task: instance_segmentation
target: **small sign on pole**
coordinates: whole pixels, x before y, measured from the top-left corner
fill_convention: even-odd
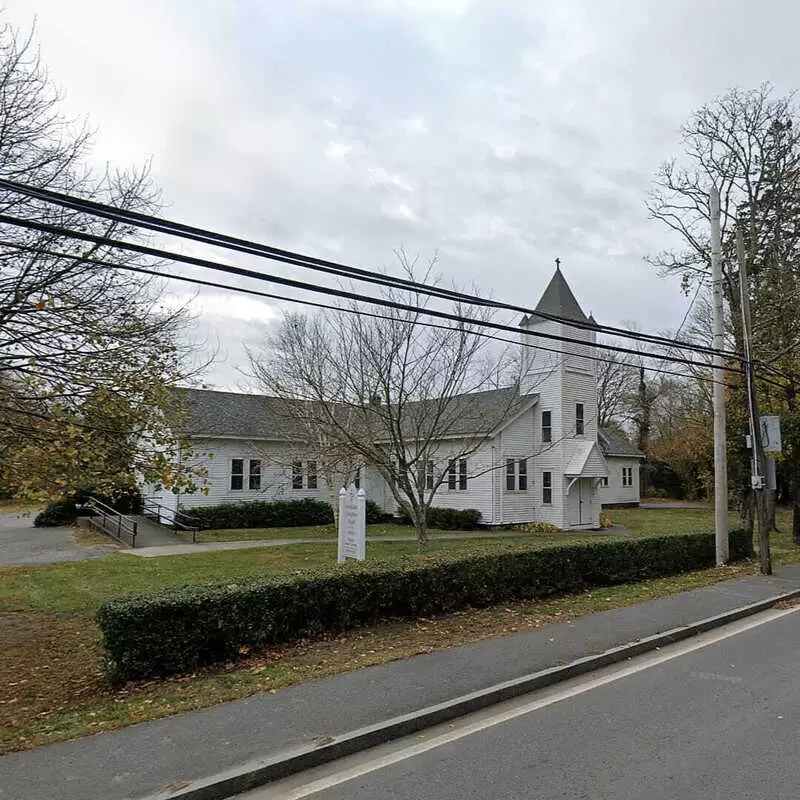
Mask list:
[[[764,453],[780,453],[782,450],[782,445],[780,423],[780,416],[761,416],[760,419],[762,445]]]
[[[363,489],[356,490],[352,483],[347,490],[341,488],[339,496],[338,563],[343,563],[347,557],[364,561],[366,556],[366,496]]]

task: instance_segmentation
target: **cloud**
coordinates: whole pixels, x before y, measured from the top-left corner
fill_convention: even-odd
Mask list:
[[[97,125],[97,161],[126,165],[151,157],[171,217],[363,267],[395,269],[394,248],[438,256],[443,277],[499,297],[535,305],[558,256],[579,299],[604,323],[638,320],[646,330],[677,326],[687,303],[675,283],[658,278],[642,257],[671,244],[670,235],[648,219],[643,200],[659,162],[679,151],[678,127],[693,109],[733,85],[753,86],[768,78],[784,91],[800,85],[794,33],[800,21],[800,7],[764,0],[755,16],[749,1],[632,3],[622,0],[563,0],[557,3],[397,0],[301,0],[291,3],[138,2],[109,4],[98,0],[8,0],[6,17],[25,28],[36,13],[43,58],[65,95],[65,110]],[[228,360],[214,372],[216,383],[228,381],[244,358],[243,343],[264,335],[282,304],[201,291],[197,301],[203,333],[221,335]],[[258,262],[264,271],[326,283],[330,279],[287,266]]]

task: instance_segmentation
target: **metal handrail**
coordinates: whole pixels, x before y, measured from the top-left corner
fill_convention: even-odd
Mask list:
[[[96,512],[96,517],[93,521],[106,533],[124,543],[123,535],[129,538],[130,548],[134,548],[138,531],[138,523],[94,497],[90,496],[86,504]]]
[[[143,515],[147,515],[154,516],[161,525],[162,511],[167,513],[162,515],[172,519],[170,525],[174,531],[181,530],[192,533],[192,540],[196,543],[196,535],[202,526],[202,520],[170,507],[162,505],[151,499],[143,499],[141,505]]]

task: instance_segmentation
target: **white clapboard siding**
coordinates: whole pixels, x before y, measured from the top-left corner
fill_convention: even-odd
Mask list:
[[[594,330],[577,328],[541,318],[529,318],[522,326],[528,330],[577,339],[581,343],[547,342],[548,351],[523,347],[523,363],[526,368],[522,382],[523,391],[538,393],[540,398],[536,416],[536,434],[539,450],[533,471],[534,519],[565,529],[572,524],[570,508],[576,501],[577,486],[573,483],[572,496],[567,494],[571,479],[564,474],[566,467],[579,447],[587,441],[597,441],[597,392],[595,362],[586,356],[593,355],[596,336]],[[599,525],[600,501],[596,481],[584,479],[581,484],[585,525],[593,527]],[[552,441],[549,446],[541,442],[541,415],[543,411],[551,411]],[[547,471],[551,474],[552,503],[543,503],[543,476]],[[579,402],[584,406],[584,432],[579,437],[576,433],[576,407]],[[523,335],[523,341],[529,343],[537,340]]]
[[[608,486],[601,486],[599,490],[600,502],[605,505],[618,504],[638,504],[640,500],[639,492],[641,459],[629,457],[613,456],[606,457],[609,468]],[[623,468],[632,468],[632,485],[626,487],[622,485],[623,477]]]
[[[492,447],[487,443],[480,445],[477,450],[465,456],[460,455],[474,445],[466,440],[441,441],[430,455],[430,460],[434,461],[434,474],[437,480],[444,477],[435,494],[432,505],[436,507],[459,509],[476,509],[480,511],[484,522],[490,525],[493,521],[492,506],[493,494]],[[389,488],[378,474],[373,469],[373,477],[365,489],[368,499],[374,499],[389,513],[396,513],[398,504]],[[449,489],[447,471],[451,458],[466,457],[467,465],[467,489]],[[457,487],[459,474],[457,465],[456,480]]]
[[[195,507],[258,500],[287,500],[309,498],[330,502],[330,493],[318,468],[316,489],[307,489],[307,477],[304,472],[303,489],[292,489],[292,460],[302,460],[305,464],[309,459],[302,457],[283,444],[232,439],[195,439],[192,444],[194,455],[187,463],[196,464],[209,472],[204,485],[208,492],[182,493],[179,497],[179,504],[188,509]],[[239,490],[231,489],[231,460],[238,458],[245,459],[243,489]],[[249,463],[251,459],[261,459],[261,489],[249,489]]]
[[[509,524],[530,522],[536,520],[535,505],[535,472],[537,460],[537,451],[536,430],[538,415],[538,404],[533,407],[509,423],[495,438],[495,448],[498,455],[495,486],[499,494],[499,513],[493,521],[497,524]],[[508,490],[506,466],[508,458],[516,462],[525,459],[527,463],[527,487],[524,491],[516,488]],[[515,463],[515,478],[518,479],[518,464]]]

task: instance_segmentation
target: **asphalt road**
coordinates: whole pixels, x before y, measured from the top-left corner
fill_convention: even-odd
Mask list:
[[[360,761],[329,766],[327,773],[307,777],[332,786],[309,794],[296,777],[291,788],[266,787],[245,796],[254,800],[276,797],[309,797],[319,800],[429,799],[446,800],[560,800],[577,798],[635,800],[741,800],[745,798],[796,800],[800,795],[800,612],[795,611],[703,647],[686,643],[685,648],[698,648],[651,666],[631,663],[608,682],[590,676],[571,694],[529,712],[524,705],[505,721],[474,724],[472,733],[415,755],[415,748],[425,748],[424,737],[375,753],[371,766],[363,753]],[[373,770],[377,757],[386,757],[387,766]],[[653,658],[669,658],[667,650]]]

